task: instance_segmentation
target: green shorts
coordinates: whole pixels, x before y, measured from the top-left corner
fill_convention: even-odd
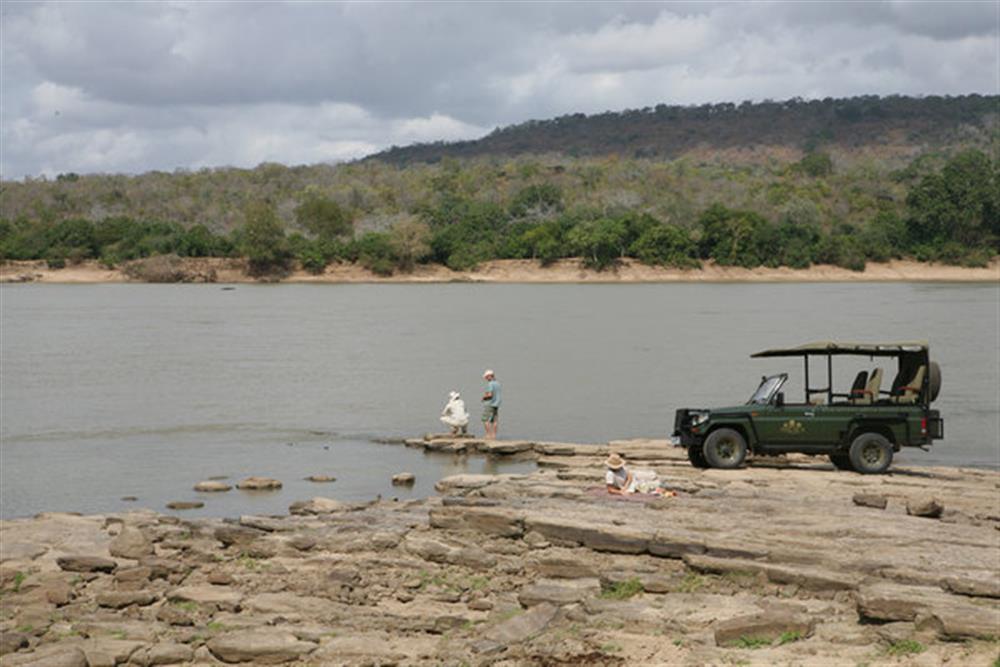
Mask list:
[[[498,420],[498,415],[499,407],[487,405],[483,406],[482,418],[482,422],[487,423],[494,423]]]

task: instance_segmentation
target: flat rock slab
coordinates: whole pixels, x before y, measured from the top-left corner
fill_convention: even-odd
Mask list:
[[[485,635],[487,639],[505,646],[526,641],[542,633],[549,624],[555,617],[558,612],[558,607],[548,603],[541,603],[522,614],[512,617],[489,629]]]
[[[392,476],[391,483],[396,486],[407,486],[415,484],[415,474],[407,472],[403,472]]]
[[[352,506],[346,503],[333,499],[321,497],[315,497],[307,501],[298,501],[290,505],[289,510],[290,514],[297,515],[319,515],[345,511],[350,510]]]
[[[941,636],[948,638],[978,637],[983,638],[995,637],[1000,624],[1000,607],[991,601],[987,604],[975,604],[967,598],[951,595],[938,588],[926,586],[911,586],[889,583],[878,583],[860,587],[857,596],[858,613],[865,618],[886,621],[918,621],[936,629]]]
[[[697,554],[686,554],[683,559],[688,566],[697,571],[715,574],[734,574],[743,573],[762,574],[771,582],[781,584],[794,584],[809,590],[821,591],[855,590],[861,581],[859,577],[850,573],[822,570],[817,568],[796,565],[778,564],[742,559],[729,559]]]
[[[88,661],[84,651],[76,647],[54,647],[49,649],[42,649],[28,653],[21,653],[4,656],[0,662],[1,667],[88,667]]]
[[[0,563],[11,561],[30,561],[46,553],[48,549],[42,545],[23,542],[9,542],[5,540],[0,540]]]
[[[995,578],[991,579],[956,577],[947,577],[941,583],[942,588],[950,592],[962,595],[977,597],[1000,598],[1000,579]]]
[[[815,624],[805,615],[777,612],[736,617],[723,621],[717,624],[714,631],[714,637],[717,645],[723,647],[736,645],[742,640],[755,640],[771,642],[783,635],[796,635],[803,638],[812,633]]]
[[[534,451],[534,443],[530,441],[486,441],[478,446],[478,450],[483,453],[491,455],[500,456],[510,455]]]
[[[238,609],[243,597],[240,592],[229,587],[206,584],[200,585],[186,586],[172,590],[167,597],[172,600],[188,601],[200,604],[213,604],[222,609],[233,610]]]
[[[277,664],[296,660],[316,649],[317,644],[300,640],[292,633],[278,630],[262,629],[223,633],[208,641],[207,646],[215,657],[225,662],[232,663]]]
[[[336,481],[336,477],[331,476],[327,475],[317,474],[316,475],[312,475],[305,478],[306,482],[307,481],[318,483],[330,483]]]
[[[523,606],[530,607],[547,603],[559,606],[579,602],[588,597],[598,595],[601,591],[600,581],[595,578],[585,578],[583,579],[541,579],[522,588],[518,595],[518,600]]]
[[[70,555],[57,558],[57,563],[60,568],[65,571],[76,572],[99,572],[110,573],[114,571],[118,564],[112,559],[94,556],[80,556]]]
[[[85,654],[90,667],[96,667],[100,665],[117,665],[127,663],[136,652],[144,646],[143,642],[134,640],[105,638],[88,639],[79,647]]]

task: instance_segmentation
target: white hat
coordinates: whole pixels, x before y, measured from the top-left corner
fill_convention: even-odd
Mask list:
[[[483,374],[483,378],[486,378],[492,375],[494,375],[494,371],[491,369],[486,369]]]
[[[451,391],[449,395],[452,400],[459,398],[460,395],[458,391]]]

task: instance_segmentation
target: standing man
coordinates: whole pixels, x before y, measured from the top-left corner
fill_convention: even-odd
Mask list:
[[[489,440],[495,440],[497,437],[499,408],[502,402],[501,395],[501,385],[495,378],[494,370],[489,369],[484,372],[483,377],[487,382],[485,392],[482,398],[483,404],[482,420],[485,432],[485,438]]]

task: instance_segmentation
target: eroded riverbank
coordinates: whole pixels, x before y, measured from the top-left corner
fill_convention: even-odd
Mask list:
[[[294,504],[291,516],[191,520],[148,512],[93,516],[54,514],[1,522],[3,665],[216,664],[222,662],[373,665],[548,664],[995,664],[1000,616],[998,472],[950,468],[895,468],[891,475],[870,477],[837,471],[819,459],[761,460],[739,471],[696,470],[662,441],[623,441],[604,446],[522,442],[485,443],[442,439],[408,443],[463,455],[537,458],[540,470],[526,475],[454,475],[437,482],[438,496],[429,499],[346,504],[324,498]],[[651,500],[613,498],[603,493],[601,459],[612,448],[637,466],[655,469],[677,496]],[[932,497],[941,507],[920,508]]]

